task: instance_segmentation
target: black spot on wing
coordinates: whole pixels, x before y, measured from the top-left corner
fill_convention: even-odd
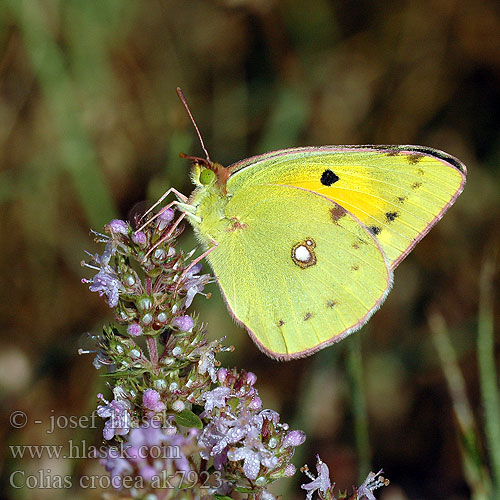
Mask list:
[[[387,212],[385,215],[388,222],[391,222],[395,220],[399,215],[399,213],[397,212]]]
[[[415,190],[421,187],[422,185],[422,183],[420,182],[414,182],[411,186],[412,189]]]
[[[396,156],[400,154],[400,151],[396,148],[392,149],[387,150],[386,155],[389,156]]]
[[[355,264],[353,265],[349,268],[353,271],[358,271],[359,269],[359,265]]]
[[[381,232],[382,228],[378,226],[372,225],[374,226],[369,226],[368,229],[373,235],[377,235]]]
[[[418,163],[424,156],[422,153],[412,153],[406,157],[408,162],[410,165],[414,165]]]
[[[403,203],[407,200],[407,196],[400,196],[398,198],[397,196],[397,200],[401,203]]]
[[[305,320],[303,321],[307,321],[308,320],[313,316],[312,313],[308,312],[306,312],[303,319]]]
[[[330,186],[339,180],[339,178],[332,170],[328,169],[322,173],[320,180],[322,184],[326,186]]]
[[[366,245],[367,243],[367,241],[359,237],[358,237],[355,242],[350,246],[355,249],[359,249],[361,245]]]
[[[461,173],[466,174],[466,167],[460,160],[442,151],[423,146],[409,145],[345,145],[344,148],[355,149],[366,149],[376,151],[387,154],[389,156],[396,156],[404,151],[408,153],[409,152],[411,156],[415,155],[426,156],[437,158],[446,162],[458,169]]]
[[[326,305],[327,305],[328,308],[332,308],[338,303],[334,300],[328,300]]]
[[[462,173],[465,174],[466,172],[466,167],[461,161],[445,152],[431,148],[423,146],[413,146],[408,150],[411,150],[413,154],[419,154],[433,157],[444,161],[450,164],[456,168]],[[405,146],[400,146],[403,148]]]
[[[282,319],[280,319],[277,324],[278,327],[282,327],[285,323]]]
[[[334,207],[330,209],[330,214],[332,221],[336,224],[338,223],[339,219],[345,216],[346,214],[346,210],[342,207],[339,205],[335,205]]]

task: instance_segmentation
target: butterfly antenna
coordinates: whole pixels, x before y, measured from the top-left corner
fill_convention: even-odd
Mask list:
[[[207,161],[210,163],[211,161],[207,150],[205,146],[200,132],[192,114],[190,110],[185,97],[180,87],[177,87],[176,91],[179,98],[183,104],[192,122],[197,134],[203,150],[206,156]]]

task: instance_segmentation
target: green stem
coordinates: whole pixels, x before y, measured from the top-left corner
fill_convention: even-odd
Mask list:
[[[146,339],[148,349],[151,362],[152,362],[155,372],[157,371],[158,367],[158,360],[159,362],[158,353],[157,342],[155,337],[148,336]]]
[[[493,498],[500,498],[500,397],[498,387],[498,377],[495,362],[494,337],[493,294],[493,280],[495,272],[495,258],[488,258],[483,265],[480,277],[480,293],[478,335],[478,359],[481,391],[485,422],[485,431],[490,457],[493,482]]]
[[[350,379],[356,446],[359,463],[359,476],[360,482],[364,480],[371,469],[371,451],[368,426],[368,420],[364,388],[361,345],[361,334],[355,334],[347,341],[348,353],[347,366]]]
[[[448,387],[458,428],[459,441],[461,448],[462,462],[465,479],[471,488],[471,500],[489,500],[491,492],[491,481],[484,463],[480,447],[475,419],[467,396],[465,380],[458,364],[454,348],[450,340],[450,336],[443,317],[438,314],[432,314],[428,320],[429,326],[432,333],[432,339],[438,354]]]

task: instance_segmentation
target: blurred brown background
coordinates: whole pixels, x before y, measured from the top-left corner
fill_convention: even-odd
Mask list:
[[[96,459],[15,458],[8,444],[101,444],[101,429],[59,427],[49,434],[50,416],[89,415],[96,406],[95,393],[106,389],[89,356],[77,356],[77,349],[85,343],[85,332],[97,332],[110,317],[107,307],[79,281],[90,274],[79,266],[85,250],[96,251],[88,227],[99,229],[113,216],[124,218],[137,201],[153,200],[171,185],[189,194],[188,161],[179,159],[178,153],[202,154],[194,132],[174,89],[182,86],[212,157],[225,165],[268,150],[303,145],[344,144],[422,144],[445,150],[463,160],[469,168],[467,188],[452,209],[397,270],[394,289],[386,303],[360,334],[373,470],[383,467],[392,484],[376,495],[383,499],[466,499],[471,495],[463,470],[461,450],[450,397],[427,321],[429,312],[440,312],[447,322],[479,430],[482,454],[485,450],[476,350],[480,271],[484,258],[495,252],[500,226],[500,137],[498,125],[500,106],[500,6],[493,0],[356,1],[300,0],[139,1],[125,0],[6,0],[0,3],[0,125],[1,321],[0,378],[3,499],[99,499],[101,490],[77,487],[80,476],[103,474]],[[255,371],[264,406],[281,411],[283,420],[306,431],[308,438],[295,463],[314,467],[316,452],[327,462],[340,490],[356,485],[358,472],[349,372],[348,340],[307,359],[284,364],[267,359],[231,321],[215,284],[212,299],[197,298],[195,305],[214,338],[225,335],[237,351],[223,356],[223,363]],[[28,475],[69,475],[74,488],[11,489],[8,476],[18,470]],[[276,489],[287,498],[304,498],[297,482],[285,481]],[[17,430],[8,421],[13,411],[26,412],[29,422]],[[188,251],[195,243],[188,229],[183,244]]]

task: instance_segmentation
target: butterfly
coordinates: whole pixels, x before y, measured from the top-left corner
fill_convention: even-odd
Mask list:
[[[196,187],[189,198],[174,190],[180,200],[177,205],[192,225],[196,236],[206,251],[201,255],[210,263],[231,315],[246,328],[258,347],[272,358],[287,360],[306,356],[342,339],[362,327],[385,300],[392,286],[394,269],[429,231],[455,201],[464,188],[467,167],[448,153],[426,147],[410,145],[388,146],[382,145],[302,147],[274,151],[246,159],[227,167],[211,161],[180,89],[177,90],[194,124],[207,158],[193,158],[192,179]]]

